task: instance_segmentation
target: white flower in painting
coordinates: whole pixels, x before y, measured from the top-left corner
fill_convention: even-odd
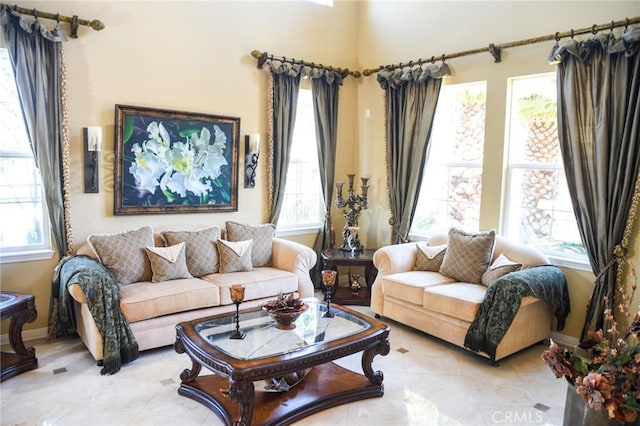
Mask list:
[[[129,169],[130,174],[135,177],[137,189],[141,195],[147,192],[154,194],[156,189],[159,184],[159,180],[166,168],[166,164],[162,159],[152,152],[146,149],[146,143],[143,143],[144,148],[142,148],[136,143],[132,148],[135,158]]]
[[[206,161],[206,169],[210,171],[211,180],[217,178],[221,173],[221,168],[229,163],[224,156],[224,149],[225,151],[227,141],[226,136],[219,126],[215,125],[214,128],[214,142],[212,145],[208,145]]]
[[[197,152],[191,149],[189,143],[174,143],[171,149],[171,164],[172,172],[169,178],[162,181],[161,185],[162,189],[168,189],[182,197],[186,196],[187,190],[198,196],[206,193],[211,190],[210,182],[203,182],[202,177],[202,171],[195,159]]]
[[[163,152],[170,147],[170,136],[161,122],[159,123],[154,121],[147,126],[148,137],[151,139],[147,142],[151,148],[152,144],[157,144],[156,152],[160,153]]]

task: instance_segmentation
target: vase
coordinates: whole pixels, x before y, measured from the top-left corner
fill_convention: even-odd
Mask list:
[[[640,417],[633,423],[620,423],[608,418],[608,412],[604,407],[600,410],[596,410],[588,406],[587,402],[577,393],[574,384],[568,383],[563,420],[563,426],[640,426]]]

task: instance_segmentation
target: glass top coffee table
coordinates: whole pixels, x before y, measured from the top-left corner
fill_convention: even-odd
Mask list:
[[[310,308],[295,321],[296,327],[291,330],[281,330],[266,312],[256,309],[240,312],[240,330],[246,334],[244,339],[229,339],[235,329],[234,314],[219,315],[181,323],[176,326],[176,341],[174,345],[176,352],[189,354],[193,367],[182,372],[179,394],[200,402],[212,410],[228,425],[275,425],[290,424],[316,412],[338,405],[366,398],[379,397],[384,393],[382,372],[373,370],[372,363],[374,356],[389,354],[389,327],[374,319],[340,305],[330,305],[334,318],[325,318],[326,306],[316,299],[304,299]],[[362,374],[344,368],[331,361],[362,351]],[[272,379],[292,376],[302,378],[288,390],[282,392],[266,383],[278,383]],[[215,374],[200,375],[203,366]]]

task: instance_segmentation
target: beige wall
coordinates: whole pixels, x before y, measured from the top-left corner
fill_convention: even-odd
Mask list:
[[[640,2],[433,2],[363,2],[358,11],[359,19],[358,58],[362,68],[375,68],[382,64],[403,62],[487,46],[491,43],[498,44],[580,28],[640,15]],[[506,100],[506,84],[509,77],[556,71],[545,61],[554,42],[547,42],[502,51],[502,63],[496,64],[489,52],[457,58],[448,61],[454,75],[443,84],[451,84],[479,81],[487,81],[487,105],[480,229],[500,229],[502,199],[501,191],[505,169],[505,156],[504,139]],[[389,241],[390,229],[388,225],[389,214],[386,187],[384,140],[384,116],[382,92],[374,78],[365,78],[360,84],[358,95],[359,140],[360,148],[359,167],[362,173],[371,175],[372,184],[371,208],[363,214],[360,226],[366,230],[365,245],[373,245]],[[585,316],[585,306],[591,294],[594,278],[593,273],[563,268],[568,278],[572,310],[563,333],[574,337],[579,336]],[[640,260],[636,226],[632,262],[639,270]]]
[[[74,242],[77,247],[91,232],[117,232],[146,224],[159,225],[182,223],[222,224],[229,219],[250,223],[259,223],[267,220],[266,143],[267,121],[267,73],[256,68],[257,61],[249,55],[253,49],[352,69],[356,59],[356,39],[357,3],[340,3],[331,8],[308,2],[103,2],[21,1],[20,6],[102,21],[107,28],[99,32],[80,27],[80,37],[65,43],[65,57],[68,73],[69,117],[71,148],[71,209]],[[114,104],[133,105],[241,117],[240,134],[262,133],[262,153],[255,189],[246,189],[240,173],[237,213],[173,215],[113,216],[114,125]],[[2,289],[35,294],[39,317],[35,323],[26,325],[25,329],[46,328],[52,271],[57,259],[45,262],[27,262],[1,266]],[[82,151],[81,129],[87,126],[101,126],[104,130],[104,148],[100,155],[100,194],[83,194]],[[341,91],[339,140],[348,142],[347,155],[341,155],[340,167],[353,169],[352,147],[356,140],[355,118],[357,87],[355,79],[347,79]],[[240,145],[240,171],[244,168],[244,145]],[[311,245],[314,237],[296,238]]]
[[[113,216],[113,172],[114,104],[125,104],[241,117],[241,135],[258,132],[266,135],[266,73],[258,71],[250,52],[254,49],[331,65],[359,69],[522,39],[640,15],[638,2],[350,2],[338,1],[333,9],[306,2],[177,2],[21,1],[21,6],[103,21],[107,28],[99,33],[82,26],[79,38],[65,44],[68,79],[71,149],[71,198],[74,242],[79,245],[91,232],[114,232],[147,224],[162,225],[188,222],[222,224],[228,219],[256,223],[266,220],[266,162],[261,158],[255,189],[245,189],[240,175],[237,213],[178,215]],[[370,177],[370,208],[361,215],[362,240],[367,247],[377,247],[389,242],[388,209],[384,155],[382,93],[374,77],[356,79],[349,77],[341,89],[336,180],[346,180],[346,172]],[[499,229],[504,143],[505,84],[507,77],[553,71],[545,61],[552,42],[503,51],[503,63],[495,64],[488,53],[450,60],[455,76],[446,83],[486,80],[489,89],[481,227]],[[40,317],[26,329],[46,327],[53,261],[1,265],[2,289],[35,293]],[[105,145],[101,153],[100,194],[83,194],[81,128],[88,126],[103,126]],[[573,310],[564,332],[577,337],[584,317],[584,306],[591,292],[593,275],[585,272],[568,270]],[[335,207],[333,213],[338,239],[345,220]],[[638,243],[635,237],[633,263],[639,269]],[[313,236],[303,236],[295,239],[312,245]],[[266,137],[262,137],[262,153],[266,152]],[[244,166],[241,154],[240,169]]]

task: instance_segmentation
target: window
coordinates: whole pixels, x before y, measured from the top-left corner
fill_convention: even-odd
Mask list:
[[[507,132],[507,139],[509,150],[507,185],[508,190],[504,234],[509,238],[540,249],[554,258],[563,258],[580,262],[586,261],[585,251],[580,238],[572,207],[562,163],[557,131],[556,81],[555,73],[514,78],[509,81]]]
[[[439,98],[432,131],[428,157],[415,215],[410,234],[424,236],[436,233],[446,233],[450,227],[457,227],[469,230],[478,230],[479,223],[486,102],[486,82],[442,86]]]
[[[317,151],[313,107],[311,90],[301,89],[299,93],[290,162],[287,177],[283,205],[278,222],[278,227],[284,229],[300,229],[317,228],[321,226],[324,220],[324,205],[321,188]]]
[[[4,261],[30,260],[50,257],[51,253],[48,215],[43,198],[43,189],[28,141],[8,53],[5,48],[0,48],[0,120],[0,209],[2,220],[0,220],[0,258]]]

